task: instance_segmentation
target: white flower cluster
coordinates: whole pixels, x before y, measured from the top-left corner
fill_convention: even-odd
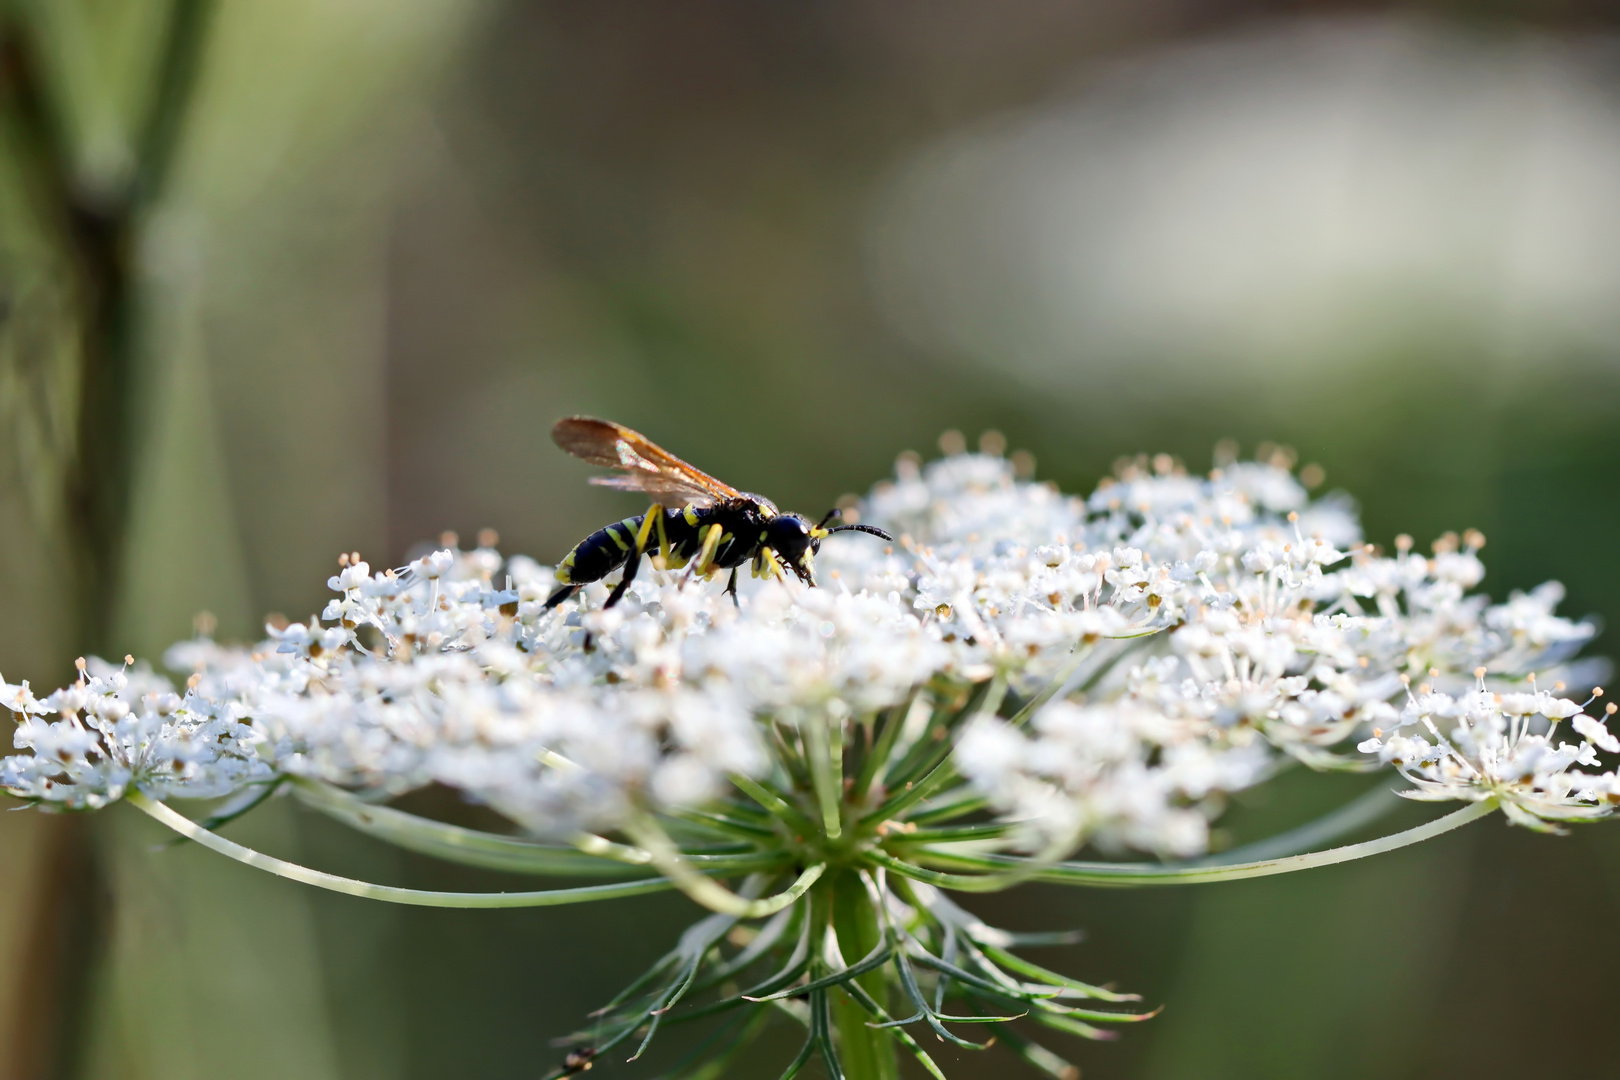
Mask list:
[[[894,548],[855,533],[828,538],[818,561],[821,589],[771,581],[747,582],[738,606],[713,583],[646,569],[611,611],[601,582],[549,612],[550,568],[485,547],[436,551],[400,570],[375,573],[355,555],[329,583],[337,595],[318,620],[283,627],[252,651],[196,640],[171,649],[169,667],[192,673],[183,694],[148,673],[88,665],[79,683],[39,700],[25,686],[0,688],[18,717],[17,755],[0,763],[0,784],[17,795],[66,806],[101,806],[134,784],[155,797],[212,797],[288,774],[391,795],[434,782],[456,788],[542,835],[613,827],[637,808],[697,806],[724,792],[735,773],[792,788],[788,767],[774,751],[809,719],[844,727],[847,746],[880,710],[906,709],[896,758],[930,732],[930,717],[972,684],[999,677],[1011,691],[1003,714],[1059,681],[1062,689],[1024,725],[981,713],[957,729],[956,769],[1045,848],[1087,842],[1185,855],[1202,850],[1221,795],[1264,779],[1292,757],[1317,767],[1370,765],[1344,748],[1347,739],[1377,729],[1361,749],[1395,765],[1436,798],[1502,798],[1536,820],[1607,813],[1620,783],[1568,770],[1618,745],[1601,722],[1563,699],[1517,693],[1534,677],[1577,679],[1562,668],[1593,630],[1555,615],[1556,585],[1496,607],[1468,591],[1481,581],[1480,536],[1444,537],[1426,558],[1403,539],[1389,556],[1362,545],[1353,507],[1344,499],[1311,500],[1285,460],[1233,463],[1196,478],[1167,458],[1127,462],[1087,500],[1021,479],[1000,455],[956,453],[926,465],[907,457],[859,510],[900,537]],[[1554,743],[1555,723],[1570,717],[1581,744]]]
[[[273,776],[273,767],[257,753],[257,736],[234,701],[209,699],[189,686],[182,697],[168,681],[128,658],[122,669],[98,660],[80,661],[81,680],[39,699],[27,684],[11,685],[0,682],[0,697],[17,718],[14,746],[29,753],[0,758],[0,786],[17,796],[78,809],[96,809],[118,800],[133,783],[155,797],[218,797]]]
[[[1397,767],[1415,786],[1409,797],[1435,801],[1496,799],[1510,820],[1543,831],[1558,831],[1557,823],[1586,821],[1609,816],[1620,803],[1620,776],[1611,770],[1596,774],[1577,770],[1572,766],[1602,767],[1598,750],[1620,753],[1620,743],[1601,720],[1584,713],[1601,691],[1583,704],[1543,691],[1502,693],[1487,688],[1483,667],[1474,690],[1452,695],[1424,685],[1409,696],[1401,713],[1358,747]],[[1560,722],[1567,719],[1579,742],[1558,741],[1555,736]],[[1607,704],[1606,715],[1615,715],[1617,705]]]
[[[1264,779],[1287,756],[1317,767],[1366,767],[1341,746],[1357,732],[1419,723],[1403,699],[1413,678],[1435,687],[1463,687],[1482,670],[1506,702],[1540,674],[1573,682],[1596,674],[1564,666],[1595,631],[1553,613],[1563,589],[1554,582],[1497,606],[1469,591],[1483,579],[1482,535],[1442,536],[1430,557],[1416,553],[1405,536],[1388,556],[1363,543],[1352,503],[1340,496],[1313,502],[1280,453],[1266,462],[1234,462],[1195,478],[1166,456],[1128,461],[1084,503],[1044,486],[1018,482],[1009,463],[989,455],[955,455],[921,468],[903,460],[897,482],[877,488],[867,505],[869,520],[897,532],[915,561],[910,597],[928,625],[939,627],[959,670],[1002,668],[1017,678],[1067,672],[1074,701],[1058,701],[1034,717],[1027,732],[988,720],[969,726],[958,749],[959,766],[1009,815],[1027,822],[1042,843],[1083,838],[1182,855],[1202,850],[1217,795]],[[1599,794],[1620,790],[1611,776],[1587,777],[1563,771],[1615,742],[1599,719],[1582,715],[1573,725],[1586,742],[1553,750],[1552,733],[1527,720],[1499,726],[1522,750],[1514,767],[1525,768],[1542,742],[1550,748],[1534,768],[1506,780],[1483,729],[1475,733],[1477,768],[1446,768],[1413,742],[1383,760],[1431,764],[1426,790],[1465,801],[1499,795],[1539,817],[1594,817]],[[849,588],[889,587],[901,571],[897,556],[881,557],[844,540],[831,555]],[[1544,716],[1579,714],[1581,706],[1560,699]]]

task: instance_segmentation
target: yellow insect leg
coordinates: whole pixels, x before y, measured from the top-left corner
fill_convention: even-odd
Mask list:
[[[703,545],[698,555],[689,566],[687,572],[687,578],[691,577],[694,572],[706,575],[710,572],[710,563],[719,544],[723,531],[722,526],[717,523],[709,527],[705,534]]]
[[[642,526],[635,534],[635,554],[638,558],[645,550],[653,535],[653,519],[658,520],[658,536],[663,539],[664,529],[664,508],[654,502],[653,507],[642,515]],[[663,560],[653,558],[653,570],[663,570],[664,566]],[[659,551],[663,551],[663,544],[659,544]]]
[[[646,551],[654,519],[656,516],[661,526],[662,508],[659,504],[653,504],[643,519],[642,523],[635,539],[635,550],[638,554]]]
[[[657,519],[657,529],[659,545],[659,550],[654,563],[658,569],[670,569],[670,547],[667,535],[665,522],[660,509]]]

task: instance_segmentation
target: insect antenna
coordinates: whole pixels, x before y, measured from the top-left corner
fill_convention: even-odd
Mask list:
[[[873,526],[862,524],[846,524],[832,527],[828,533],[835,533],[843,531],[858,531],[874,535],[891,543],[895,540],[889,533]]]
[[[885,531],[872,526],[856,524],[843,524],[825,530],[829,534],[844,531],[859,531],[874,535],[892,543],[894,538]],[[816,527],[817,530],[825,529],[828,521],[843,514],[842,508],[834,507],[825,514]]]

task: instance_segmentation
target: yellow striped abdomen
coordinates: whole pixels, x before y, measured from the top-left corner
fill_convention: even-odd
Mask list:
[[[602,528],[582,541],[561,561],[555,572],[556,581],[565,585],[582,585],[597,581],[624,564],[633,552],[643,516],[639,515]]]

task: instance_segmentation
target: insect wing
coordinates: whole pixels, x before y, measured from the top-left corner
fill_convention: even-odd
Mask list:
[[[586,417],[570,417],[559,421],[552,430],[553,439],[562,449],[590,463],[624,471],[624,475],[592,478],[591,482],[599,485],[649,494],[664,504],[690,503],[698,505],[739,497],[740,492],[684,462],[633,430],[613,422]]]
[[[593,477],[588,481],[593,485],[646,494],[661,505],[668,506],[691,505],[697,507],[707,507],[718,501],[714,495],[683,480],[650,473],[641,473],[632,475],[600,477]]]

